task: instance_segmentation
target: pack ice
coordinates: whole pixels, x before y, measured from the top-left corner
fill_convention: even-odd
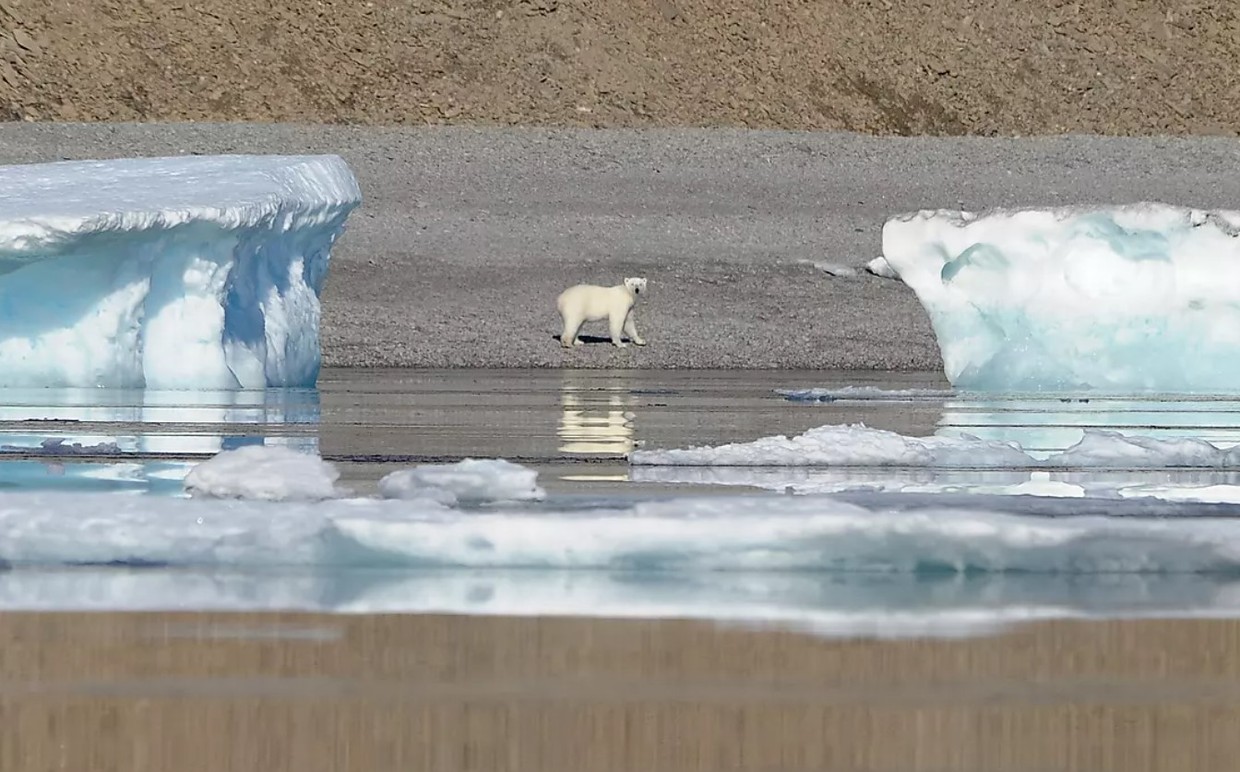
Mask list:
[[[201,156],[56,163],[0,167],[0,386],[223,389],[312,386],[319,371],[319,299],[332,248],[350,212],[360,203],[360,192],[353,174],[341,157],[328,156]]]
[[[914,291],[929,314],[942,354],[946,375],[956,387],[977,390],[1221,392],[1236,391],[1240,381],[1240,212],[1197,210],[1152,202],[1118,206],[999,210],[982,213],[928,210],[896,216],[884,223],[883,256]]]

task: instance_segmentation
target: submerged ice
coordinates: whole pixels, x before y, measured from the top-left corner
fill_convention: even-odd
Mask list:
[[[989,211],[981,214],[930,209],[892,217],[883,228],[883,256],[926,307],[939,343],[948,379],[959,388],[986,390],[1060,390],[1093,389],[1116,391],[1233,392],[1240,388],[1240,288],[1230,279],[1240,261],[1240,212],[1205,211],[1154,203],[1132,205]]]
[[[350,168],[337,156],[200,156],[0,166],[0,386],[186,389],[230,389],[314,385],[319,369],[319,299],[333,245],[350,213],[360,202],[360,191]]]
[[[429,499],[331,499],[318,502],[282,502],[212,499],[161,499],[103,494],[13,493],[0,498],[0,561],[12,568],[96,565],[164,566],[190,568],[447,568],[731,572],[762,571],[938,573],[1026,571],[1051,574],[1128,573],[1234,573],[1240,570],[1240,523],[1231,507],[1228,516],[1192,516],[1192,505],[1163,502],[1160,516],[1073,515],[1071,507],[1056,517],[1020,510],[1028,504],[1009,499],[1008,509],[935,505],[931,499],[918,508],[855,504],[825,496],[750,495],[689,497],[626,503],[586,503],[536,511],[518,506],[466,512]]]
[[[186,498],[10,492],[0,502],[0,609],[196,608],[700,618],[774,624],[830,635],[959,635],[993,631],[1016,621],[1079,616],[1235,616],[1240,563],[1240,507],[1164,501],[1019,496],[846,494],[797,496],[549,497],[537,484],[537,471],[497,459],[420,466],[388,475],[375,497],[357,497],[335,486],[339,475],[329,461],[283,448],[253,446],[221,453],[189,473]],[[943,437],[932,442],[859,427],[835,427],[834,444],[864,448],[869,457],[961,460],[1001,444]],[[1080,448],[1092,458],[1159,463],[1169,458],[1209,464],[1229,462],[1228,452],[1203,444],[1102,436]]]

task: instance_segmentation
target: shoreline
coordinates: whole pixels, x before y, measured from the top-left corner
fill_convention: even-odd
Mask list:
[[[879,137],[833,132],[714,129],[381,128],[270,124],[76,124],[14,123],[0,125],[0,163],[191,153],[338,153],[347,160],[361,184],[364,199],[335,250],[324,293],[321,337],[324,367],[473,368],[829,369],[886,372],[941,370],[941,358],[926,312],[903,282],[864,274],[833,278],[812,264],[825,261],[858,269],[880,253],[881,227],[888,216],[921,208],[982,209],[993,207],[1157,200],[1204,207],[1227,207],[1240,198],[1240,178],[1230,174],[1236,141],[1218,137],[1132,138],[1077,135],[1033,138]],[[650,294],[639,306],[637,326],[650,345],[616,350],[606,343],[566,351],[556,342],[560,321],[553,302],[562,289],[577,282],[618,283],[624,276],[646,276]],[[604,324],[596,323],[582,334],[601,338]]]

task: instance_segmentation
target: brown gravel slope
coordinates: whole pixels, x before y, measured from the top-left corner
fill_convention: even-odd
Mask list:
[[[0,0],[0,118],[41,120],[202,120],[385,124],[461,123],[608,126],[736,126],[856,130],[884,134],[1018,134],[1076,132],[1112,134],[1235,134],[1240,126],[1240,5],[1226,0],[1076,0],[622,0]]]

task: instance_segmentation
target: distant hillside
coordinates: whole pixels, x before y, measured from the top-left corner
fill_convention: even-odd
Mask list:
[[[0,118],[46,120],[229,120],[388,124],[466,123],[622,126],[679,125],[846,129],[885,134],[1238,133],[1240,118],[1240,4],[1219,1],[1098,0],[441,0],[0,0]]]

